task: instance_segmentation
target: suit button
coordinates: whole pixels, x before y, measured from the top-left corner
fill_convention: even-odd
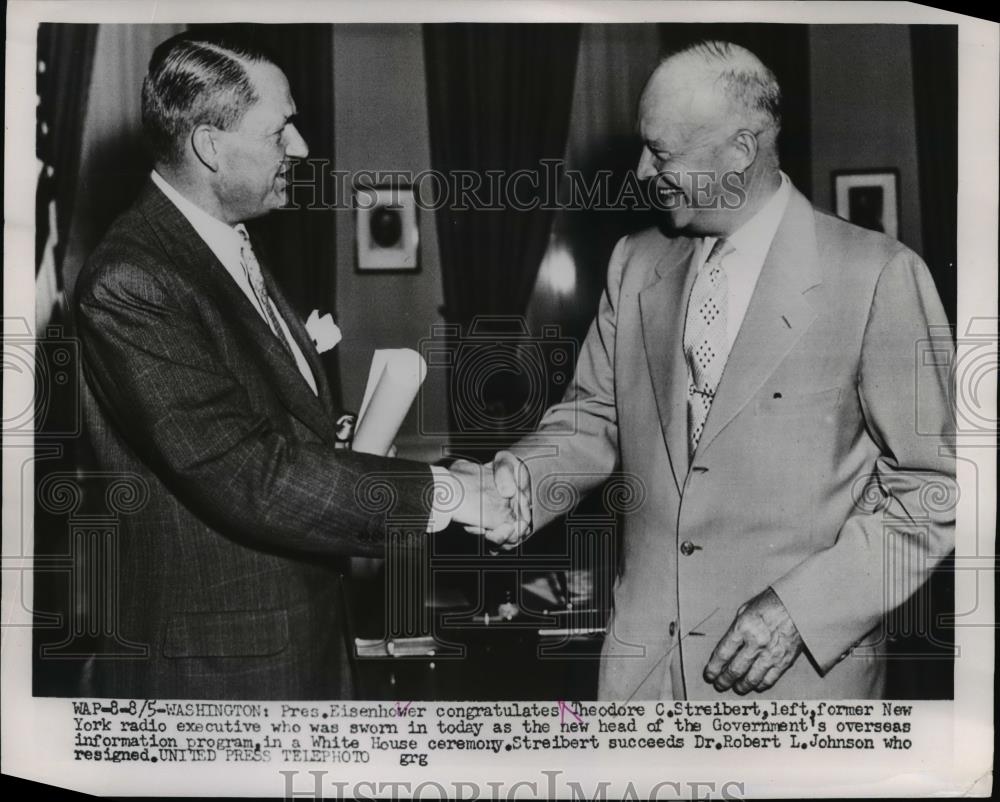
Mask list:
[[[690,541],[685,541],[681,544],[680,549],[681,553],[685,556],[691,556],[695,550],[701,547],[697,547]]]
[[[668,629],[668,633],[670,637],[674,636],[676,632],[676,622],[670,622]]]

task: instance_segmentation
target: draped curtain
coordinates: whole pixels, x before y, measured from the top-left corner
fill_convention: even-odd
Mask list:
[[[755,54],[773,71],[782,90],[782,128],[778,143],[781,167],[797,188],[811,198],[811,183],[809,81],[809,51],[808,26],[792,24],[733,23],[696,23],[692,24],[666,23],[661,25],[661,34],[665,51],[670,52],[699,40],[712,39],[727,41],[743,46]]]
[[[660,216],[613,200],[619,198],[638,162],[641,148],[636,129],[636,112],[641,91],[657,63],[662,48],[657,26],[643,23],[589,24],[582,25],[566,149],[566,169],[561,191],[567,203],[555,213],[552,237],[529,304],[529,323],[533,332],[540,332],[543,326],[557,324],[564,336],[581,341],[595,313],[606,278],[609,257],[618,238],[660,222]],[[583,203],[577,199],[589,188],[601,185],[602,176],[606,176],[606,202]],[[554,385],[549,395],[553,400],[562,393]]]
[[[80,375],[75,349],[60,341],[60,328],[49,329],[50,324],[65,328],[67,322],[61,300],[65,285],[64,268],[80,168],[84,128],[98,29],[97,25],[41,23],[38,27],[36,69],[36,155],[39,171],[35,197],[36,334],[39,339],[35,354],[36,378],[44,381],[35,397],[35,442],[34,475],[35,489],[54,472],[69,475],[76,469],[78,440],[76,436],[78,388],[56,384],[55,372],[63,379]],[[76,620],[84,602],[70,590],[66,573],[56,570],[35,572],[34,581],[32,647],[32,689],[39,694],[83,695],[81,663],[55,659],[39,659],[40,647],[64,640],[70,633],[54,628],[59,617],[47,611],[60,611],[66,621]],[[71,553],[65,522],[38,502],[34,505],[33,555],[39,564],[59,565],[59,558]],[[49,360],[54,353],[68,359],[60,364]]]
[[[956,316],[957,270],[957,215],[958,39],[956,26],[932,25],[913,25],[911,31],[914,96],[922,228],[923,256],[931,271],[950,321],[954,323]]]
[[[508,176],[521,169],[541,172],[542,159],[560,159],[564,153],[579,34],[578,25],[524,24],[430,24],[424,25],[432,165],[446,174],[465,169],[485,177],[486,170],[502,170]],[[476,314],[519,315],[524,312],[547,242],[553,211],[506,208],[496,210],[442,208],[437,215],[444,278],[445,318],[450,322],[468,323]],[[519,183],[519,201],[526,201],[531,194],[526,182]]]
[[[87,106],[98,26],[89,24],[60,24],[44,23],[39,26],[38,49],[36,153],[44,168],[41,174],[36,199],[36,270],[41,260],[42,251],[49,234],[48,201],[55,200],[57,225],[55,255],[56,266],[61,264],[66,248],[80,162],[84,118]]]
[[[36,334],[42,341],[49,337],[48,326],[53,324],[67,330],[70,324],[63,305],[65,282],[64,270],[82,157],[84,124],[87,111],[98,29],[98,25],[41,23],[38,30],[37,59],[36,155],[39,171],[35,197]],[[52,386],[36,396],[36,433],[40,439],[50,439],[57,433],[72,431],[77,413],[70,390]],[[61,438],[58,461],[50,461],[36,472],[39,477],[49,470],[70,470],[75,466],[77,438]],[[36,358],[39,364],[46,364],[44,346],[40,345]],[[70,364],[69,376],[77,376],[78,364]],[[75,349],[66,349],[65,354],[75,355]]]
[[[490,182],[486,171],[500,171],[506,181],[521,169],[539,178],[517,182],[517,209],[504,197],[496,209],[458,208],[452,203],[436,211],[444,287],[444,319],[466,334],[475,316],[507,316],[513,335],[524,326],[523,318],[549,238],[554,210],[526,207],[542,200],[556,188],[547,184],[542,159],[558,160],[564,156],[580,29],[576,24],[461,24],[424,24],[424,36],[432,167],[457,184],[460,171],[478,177],[484,187]],[[516,351],[504,378],[472,388],[486,415],[502,431],[505,416],[514,415],[534,388],[525,386]],[[451,407],[468,396],[453,381],[462,368],[452,365]],[[468,432],[452,415],[453,425]],[[490,333],[482,324],[475,333]]]

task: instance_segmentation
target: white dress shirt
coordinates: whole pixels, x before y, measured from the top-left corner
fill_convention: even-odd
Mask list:
[[[725,270],[728,287],[727,331],[728,349],[731,350],[744,318],[758,279],[778,226],[784,214],[790,194],[791,184],[787,176],[782,171],[780,186],[759,211],[726,240],[734,249],[724,257],[721,264]],[[716,241],[716,237],[703,237],[697,259],[698,270],[704,265]]]
[[[234,227],[214,217],[184,197],[154,170],[151,174],[152,181],[181,212],[230,275],[264,321],[270,327],[265,314],[244,270],[241,256],[242,240]],[[271,301],[272,309],[292,350],[298,369],[314,393],[318,395],[316,382],[308,363],[278,310]],[[434,499],[460,498],[461,490],[446,468],[431,466],[435,484]],[[432,507],[427,532],[439,531],[449,526],[451,519],[451,512],[439,508],[435,502]]]
[[[242,240],[234,227],[212,216],[184,197],[154,170],[151,176],[154,183],[181,212],[233,279],[265,323],[270,328],[267,317],[250,283],[243,266],[241,254]],[[318,389],[315,378],[309,365],[287,325],[274,303],[270,301],[275,316],[290,347],[299,371],[314,393],[318,396]]]

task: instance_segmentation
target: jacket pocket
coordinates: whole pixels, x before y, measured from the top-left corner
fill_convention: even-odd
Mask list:
[[[838,404],[841,393],[841,388],[832,388],[818,392],[802,394],[786,393],[774,393],[758,398],[755,407],[756,415],[779,415],[788,414],[819,413],[830,410]]]
[[[289,644],[289,632],[287,611],[283,609],[256,611],[232,611],[174,614],[169,617],[163,643],[163,655],[168,658],[217,657],[246,657],[275,655],[285,650]]]

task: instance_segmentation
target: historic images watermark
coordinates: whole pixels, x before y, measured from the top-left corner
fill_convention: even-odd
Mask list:
[[[284,799],[347,799],[372,799],[379,798],[489,800],[546,799],[600,800],[611,799],[675,799],[679,798],[736,800],[745,798],[745,784],[740,781],[686,781],[663,780],[651,785],[636,784],[630,781],[625,785],[606,780],[591,784],[563,778],[564,772],[557,770],[541,770],[538,777],[513,781],[453,781],[442,783],[435,781],[347,781],[329,777],[330,772],[323,770],[280,770],[284,785]]]
[[[371,209],[385,202],[375,189],[410,190],[419,210],[484,211],[578,210],[601,211],[632,211],[640,209],[672,210],[682,208],[737,210],[747,201],[743,174],[735,172],[719,174],[715,171],[661,171],[654,180],[639,179],[633,170],[621,175],[607,169],[587,172],[567,167],[562,159],[542,159],[536,168],[512,170],[489,169],[419,170],[338,170],[326,159],[307,159],[296,163],[290,173],[287,209],[329,210],[344,209]],[[390,205],[396,201],[390,193]]]

